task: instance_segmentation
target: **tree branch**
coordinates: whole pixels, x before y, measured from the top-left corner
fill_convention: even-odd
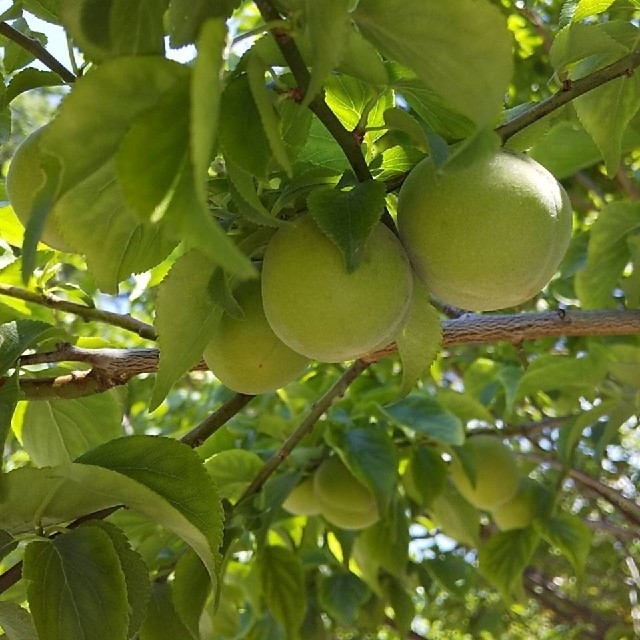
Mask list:
[[[96,321],[115,326],[134,333],[147,340],[157,340],[157,335],[153,327],[128,315],[123,315],[89,306],[71,302],[50,294],[33,292],[14,286],[0,283],[0,296],[4,295],[55,310],[76,315],[86,321]]]
[[[524,341],[549,337],[640,335],[640,311],[634,310],[598,311],[536,312],[509,315],[505,314],[468,314],[443,322],[443,347],[467,345],[487,345],[502,342],[518,344]],[[66,361],[93,364],[93,369],[53,378],[22,378],[19,383],[26,400],[70,398],[93,394],[123,384],[138,374],[156,372],[160,352],[157,348],[117,349],[80,349],[71,345],[62,345],[57,351],[24,356],[19,360],[20,365]],[[362,358],[364,363],[370,364],[396,352],[395,343]],[[206,365],[202,360],[192,370],[207,370]]]
[[[361,360],[358,360],[352,364],[328,391],[316,401],[305,418],[289,437],[278,451],[269,459],[265,463],[238,501],[239,503],[258,493],[266,481],[284,461],[304,437],[308,434],[319,419],[337,399],[345,393],[350,384],[356,380],[366,369],[369,365]]]
[[[41,62],[52,71],[58,74],[66,83],[72,83],[78,78],[63,65],[51,54],[47,51],[37,39],[28,37],[5,22],[0,22],[0,34],[13,42],[36,57]]]
[[[532,108],[496,129],[504,142],[520,131],[580,96],[613,80],[625,76],[630,76],[635,68],[640,65],[640,51],[634,51],[619,60],[580,79],[570,82],[567,86],[548,98],[536,104]]]

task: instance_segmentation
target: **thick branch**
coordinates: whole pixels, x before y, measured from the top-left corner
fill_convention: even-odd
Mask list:
[[[115,326],[134,333],[147,340],[157,340],[157,335],[153,327],[128,315],[119,314],[80,304],[67,301],[50,294],[32,292],[18,287],[0,283],[0,295],[11,297],[59,311],[76,315],[86,321],[96,321]]]
[[[76,80],[76,76],[63,65],[51,54],[47,51],[37,39],[26,36],[5,22],[0,22],[0,34],[13,42],[36,57],[41,62],[52,71],[58,74],[66,83],[72,83]]]
[[[566,89],[562,89],[548,98],[536,104],[532,108],[505,124],[495,129],[504,142],[520,131],[580,96],[615,79],[632,74],[634,69],[640,65],[640,51],[633,52],[613,63],[580,79],[568,83]]]
[[[640,334],[640,310],[612,310],[608,311],[581,311],[526,313],[510,315],[468,314],[443,322],[443,347],[467,345],[486,345],[504,342],[519,344],[524,341],[548,337],[577,336],[608,336]],[[78,397],[91,394],[124,384],[130,379],[142,373],[148,373],[157,371],[159,349],[79,349],[70,345],[63,345],[57,351],[26,356],[20,359],[20,365],[63,361],[88,363],[93,365],[92,370],[55,378],[21,379],[21,389],[27,399],[46,399]],[[396,346],[392,343],[388,347],[364,357],[363,361],[370,364],[396,352]],[[201,361],[194,369],[205,370],[207,366]]]

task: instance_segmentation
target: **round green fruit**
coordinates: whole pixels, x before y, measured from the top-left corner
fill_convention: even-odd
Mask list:
[[[513,529],[524,528],[530,525],[536,515],[536,511],[538,490],[538,485],[535,481],[524,477],[521,481],[517,491],[511,499],[495,508],[491,512],[492,518],[500,530],[505,531]]]
[[[313,478],[310,477],[304,480],[295,487],[289,494],[283,503],[283,508],[294,515],[315,515],[320,513],[320,506],[315,496]]]
[[[363,249],[359,266],[351,273],[347,272],[340,250],[319,228],[311,216],[305,215],[276,233],[267,247],[263,262],[262,285],[265,314],[273,330],[283,342],[299,353],[321,362],[339,362],[357,358],[371,351],[378,345],[391,341],[399,328],[410,305],[413,287],[412,272],[407,256],[396,236],[380,222],[375,227]]]
[[[375,498],[371,491],[356,479],[339,457],[333,456],[323,461],[316,471],[313,477],[313,486],[314,494],[324,518],[332,524],[343,529],[354,530],[366,528],[379,520],[379,515]]]
[[[555,177],[541,165],[529,157],[504,150],[462,170],[439,174],[431,159],[422,160],[409,174],[400,191],[397,218],[399,234],[416,272],[433,294],[445,303],[464,309],[482,311],[512,307],[528,300],[541,290],[554,274],[566,251],[571,237],[572,211],[568,196]]]
[[[265,317],[262,305],[261,288],[259,281],[247,281],[238,286],[234,293],[236,299],[244,314],[244,318],[240,320],[225,314],[215,327],[212,337],[203,354],[204,360],[213,373],[224,385],[237,392],[248,394],[258,394],[276,390],[297,378],[304,372],[310,362],[307,358],[294,351],[279,340],[272,330]]]
[[[41,127],[26,138],[18,147],[10,163],[6,179],[6,190],[9,201],[16,215],[25,228],[31,215],[35,195],[45,183],[46,177],[41,165],[42,155],[40,148],[40,139],[46,127]],[[60,251],[69,252],[74,251],[63,239],[58,231],[54,208],[48,215],[45,224],[40,240],[45,244]]]
[[[515,455],[499,438],[488,435],[477,435],[469,438],[464,446],[475,472],[475,483],[468,477],[459,459],[454,457],[451,464],[451,479],[458,490],[474,507],[491,510],[511,499],[519,488],[520,474]]]

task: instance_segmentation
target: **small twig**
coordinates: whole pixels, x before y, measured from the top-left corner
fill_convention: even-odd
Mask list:
[[[630,75],[636,67],[640,66],[640,51],[634,51],[619,60],[580,79],[571,81],[567,89],[562,89],[546,99],[536,104],[532,108],[496,129],[504,142],[520,131],[580,96],[617,78]]]
[[[247,405],[255,396],[236,393],[232,398],[225,403],[199,424],[181,438],[182,442],[194,448],[202,444],[220,428]]]
[[[370,366],[362,360],[358,360],[351,365],[328,391],[316,401],[307,415],[282,446],[272,457],[268,459],[238,501],[238,504],[258,493],[266,481],[286,459],[293,450],[310,431],[319,419],[339,397],[343,396],[349,386],[353,382]]]
[[[15,286],[0,283],[0,295],[11,297],[59,311],[76,315],[86,321],[96,321],[115,326],[134,333],[147,340],[157,340],[157,335],[153,327],[128,315],[119,314],[80,304],[71,302],[50,294],[32,292]]]
[[[78,78],[63,65],[51,54],[47,51],[37,39],[31,38],[23,34],[5,22],[0,22],[0,34],[13,42],[36,57],[41,62],[52,71],[58,74],[66,83],[72,83]]]

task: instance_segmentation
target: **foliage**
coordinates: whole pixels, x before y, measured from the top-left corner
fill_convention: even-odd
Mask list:
[[[640,74],[640,3],[636,0],[475,0],[370,0],[327,2],[308,0],[14,0],[0,17],[3,81],[0,138],[4,178],[18,143],[39,126],[42,161],[25,230],[6,200],[0,214],[0,440],[4,446],[0,482],[0,627],[7,639],[171,639],[478,638],[629,638],[638,636],[639,547],[640,257]],[[345,272],[357,274],[367,241],[379,221],[395,231],[397,194],[410,170],[427,155],[447,177],[490,156],[501,146],[528,153],[564,184],[573,205],[572,241],[556,275],[535,298],[502,313],[474,314],[442,305],[415,279],[411,304],[400,330],[352,363],[313,363],[285,388],[255,396],[233,392],[216,379],[202,359],[225,318],[243,322],[235,287],[259,274],[266,245],[291,219],[308,211],[344,261]],[[533,487],[527,527],[499,529],[491,514],[466,502],[450,479],[453,459],[473,485],[477,464],[464,441],[487,433],[507,444],[517,460],[519,478]],[[284,501],[327,460],[339,461],[381,517],[368,527],[347,531],[315,513],[296,515],[283,508]],[[39,241],[48,220],[72,250],[64,254]],[[47,37],[61,26],[72,58],[67,68]],[[338,330],[372,312],[346,301]]]

